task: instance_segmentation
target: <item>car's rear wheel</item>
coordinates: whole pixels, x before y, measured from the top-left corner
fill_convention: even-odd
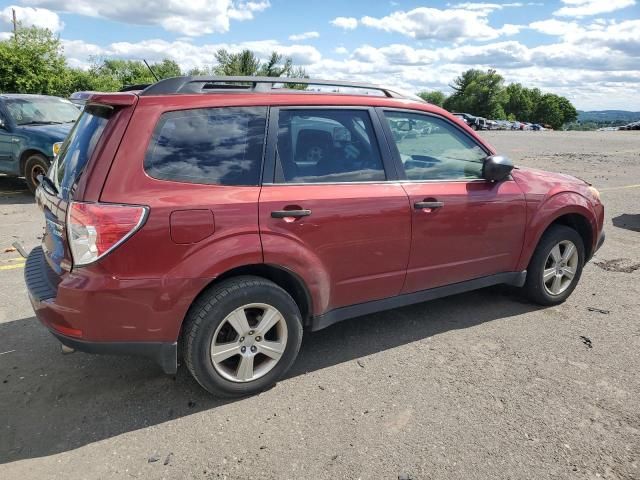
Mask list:
[[[40,182],[36,179],[40,175],[46,175],[49,168],[49,162],[42,154],[32,154],[26,159],[23,173],[24,175],[27,186],[31,193],[35,193],[35,192]]]
[[[302,337],[302,323],[299,309],[289,294],[271,281],[259,277],[243,276],[226,280],[204,293],[191,309],[187,317],[183,335],[184,357],[188,368],[196,380],[209,392],[226,396],[240,396],[256,393],[271,386],[289,370],[298,354]]]
[[[552,225],[543,235],[531,259],[527,272],[527,278],[524,290],[529,299],[536,303],[547,306],[560,304],[566,300],[576,287],[581,275],[585,259],[585,251],[582,238],[576,231],[569,227],[562,225]]]

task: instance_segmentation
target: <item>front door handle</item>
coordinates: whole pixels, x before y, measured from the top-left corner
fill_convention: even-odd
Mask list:
[[[271,218],[285,218],[289,217],[298,218],[308,216],[312,214],[311,210],[305,209],[301,209],[297,210],[280,210],[271,212]]]
[[[417,209],[434,209],[441,208],[444,206],[444,202],[438,201],[420,201],[422,202],[418,202],[414,203],[414,208]]]

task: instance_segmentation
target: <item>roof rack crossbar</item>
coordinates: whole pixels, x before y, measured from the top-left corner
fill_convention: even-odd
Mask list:
[[[139,94],[144,96],[155,95],[195,93],[202,93],[208,84],[210,89],[216,89],[215,84],[219,90],[228,90],[233,88],[243,89],[260,92],[268,92],[277,84],[289,84],[353,88],[380,91],[387,97],[394,98],[407,98],[407,96],[387,88],[372,84],[331,80],[325,80],[302,78],[268,77],[249,76],[183,76],[165,79],[148,86]]]

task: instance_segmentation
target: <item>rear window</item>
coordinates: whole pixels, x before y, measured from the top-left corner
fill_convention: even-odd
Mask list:
[[[197,109],[169,112],[162,115],[155,129],[145,159],[144,166],[147,173],[157,179],[191,183],[226,185],[258,185],[260,175],[265,134],[267,107],[219,107],[217,108]]]
[[[58,189],[62,198],[68,198],[93,152],[112,113],[112,109],[108,107],[90,106],[80,116],[65,141],[49,172],[49,177],[54,183]]]

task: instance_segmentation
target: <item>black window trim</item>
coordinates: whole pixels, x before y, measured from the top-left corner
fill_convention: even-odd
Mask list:
[[[358,105],[298,105],[286,105],[272,106],[268,115],[267,140],[264,163],[265,167],[262,182],[262,186],[297,186],[330,185],[379,184],[393,183],[399,180],[396,162],[393,157],[392,152],[384,134],[383,125],[375,111],[375,107]],[[279,110],[356,110],[368,112],[373,129],[373,133],[382,161],[386,179],[378,181],[322,182],[286,182],[278,174],[282,168],[277,154],[278,126]]]
[[[143,172],[145,176],[153,180],[163,182],[183,183],[220,188],[243,188],[241,187],[252,188],[261,187],[264,179],[266,165],[266,154],[268,146],[269,121],[270,113],[272,107],[269,105],[241,105],[232,104],[230,105],[214,105],[194,107],[192,106],[186,106],[182,108],[174,108],[161,111],[158,116],[151,133],[148,137],[145,149],[145,156],[143,159]],[[162,119],[165,114],[169,113],[196,110],[212,109],[231,108],[244,108],[242,107],[253,108],[266,108],[265,123],[265,128],[263,138],[262,151],[260,161],[260,171],[258,175],[258,182],[254,185],[229,185],[205,183],[188,182],[172,179],[165,179],[157,178],[149,174],[144,165],[147,153],[153,140],[153,135]]]
[[[467,132],[458,125],[445,117],[435,113],[419,110],[407,108],[385,107],[375,107],[376,113],[382,126],[387,144],[392,153],[393,162],[398,172],[398,181],[402,183],[441,183],[445,182],[450,183],[484,183],[489,182],[484,178],[472,179],[454,179],[430,179],[422,180],[408,179],[406,175],[396,143],[393,138],[392,132],[385,114],[386,111],[400,112],[405,113],[422,115],[436,118],[446,122],[452,126],[469,139],[477,146],[489,156],[491,153],[485,146],[481,144]]]

